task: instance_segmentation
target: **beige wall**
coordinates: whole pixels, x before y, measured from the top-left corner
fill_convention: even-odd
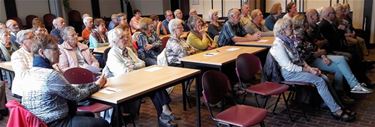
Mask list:
[[[70,5],[73,10],[77,10],[78,11],[82,14],[87,13],[90,15],[92,15],[91,2],[91,0],[70,0]],[[68,13],[67,11],[66,13]]]
[[[43,15],[49,13],[49,7],[48,0],[15,0],[16,4],[17,12],[18,17],[22,20],[23,24],[26,25],[25,17],[28,15],[35,15],[41,18],[42,18]]]
[[[99,0],[100,8],[101,17],[111,17],[112,14],[121,12],[121,1],[119,0]],[[91,6],[90,7],[91,9]]]
[[[208,13],[210,9],[211,11],[211,0],[198,0],[199,2],[199,4],[195,5],[193,5],[193,1],[195,0],[191,0],[189,1],[190,5],[190,8],[193,8],[197,10],[198,14],[202,14],[204,20],[208,20]],[[223,9],[224,11],[223,16],[227,17],[227,11],[232,8],[240,8],[240,0],[223,0]],[[213,0],[214,6],[213,5],[214,9],[215,9],[219,11],[219,17],[221,17],[221,0]]]
[[[131,1],[132,9],[137,9],[141,10],[142,14],[145,15],[159,14],[163,14],[163,0],[138,0],[134,1]]]
[[[6,19],[6,15],[4,3],[4,0],[0,0],[0,21],[1,23],[5,23]]]

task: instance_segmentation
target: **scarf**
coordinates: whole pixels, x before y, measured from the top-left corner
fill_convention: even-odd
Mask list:
[[[43,56],[38,55],[34,55],[33,58],[33,67],[39,67],[53,69],[51,64],[49,60],[46,58],[41,57]]]
[[[7,48],[4,46],[2,42],[0,42],[1,43],[0,46],[1,53],[2,53],[4,58],[2,58],[6,60],[4,61],[10,61],[11,60],[10,55]]]
[[[292,60],[294,64],[300,65],[304,63],[303,62],[301,59],[297,49],[297,44],[295,44],[295,41],[294,41],[290,38],[286,36],[283,35],[279,35],[276,37],[280,38],[287,49],[287,50],[292,51],[290,52],[294,55],[292,56],[295,56]]]

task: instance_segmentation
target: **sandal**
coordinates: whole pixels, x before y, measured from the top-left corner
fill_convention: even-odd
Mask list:
[[[353,122],[355,120],[355,116],[352,116],[347,113],[344,111],[340,114],[334,113],[334,112],[330,114],[337,120],[338,120],[346,122]]]

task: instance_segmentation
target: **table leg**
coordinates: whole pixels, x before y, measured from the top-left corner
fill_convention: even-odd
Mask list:
[[[197,116],[197,121],[196,119],[197,123],[196,122],[197,126],[197,127],[201,127],[201,119],[200,104],[200,96],[199,92],[201,91],[200,88],[202,87],[198,87],[201,85],[201,75],[199,75],[198,79],[197,77],[196,88],[196,100]]]
[[[113,106],[114,110],[114,116],[113,116],[111,121],[112,121],[111,123],[113,127],[122,127],[122,116],[120,106],[121,105],[117,104]]]

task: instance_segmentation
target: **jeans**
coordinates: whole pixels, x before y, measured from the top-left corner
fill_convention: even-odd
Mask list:
[[[360,83],[358,81],[352,72],[344,56],[336,55],[327,55],[327,57],[331,60],[331,64],[329,65],[327,65],[324,63],[322,58],[317,58],[312,62],[312,66],[314,66],[322,70],[327,71],[333,73],[335,73],[335,78],[334,80],[337,85],[342,86],[343,82],[343,78],[344,76],[346,80],[351,88],[352,88],[358,84]]]
[[[52,122],[47,125],[50,127],[109,127],[109,126],[108,122],[101,118],[95,118],[93,114],[88,112],[76,112],[78,113],[74,115],[70,115],[63,119],[57,120]]]
[[[335,112],[341,109],[341,107],[337,104],[329,90],[327,86],[326,81],[322,77],[306,72],[291,72],[284,69],[281,70],[282,75],[286,81],[299,81],[311,83],[316,86],[317,89],[319,94],[325,103],[329,108],[331,112]]]

